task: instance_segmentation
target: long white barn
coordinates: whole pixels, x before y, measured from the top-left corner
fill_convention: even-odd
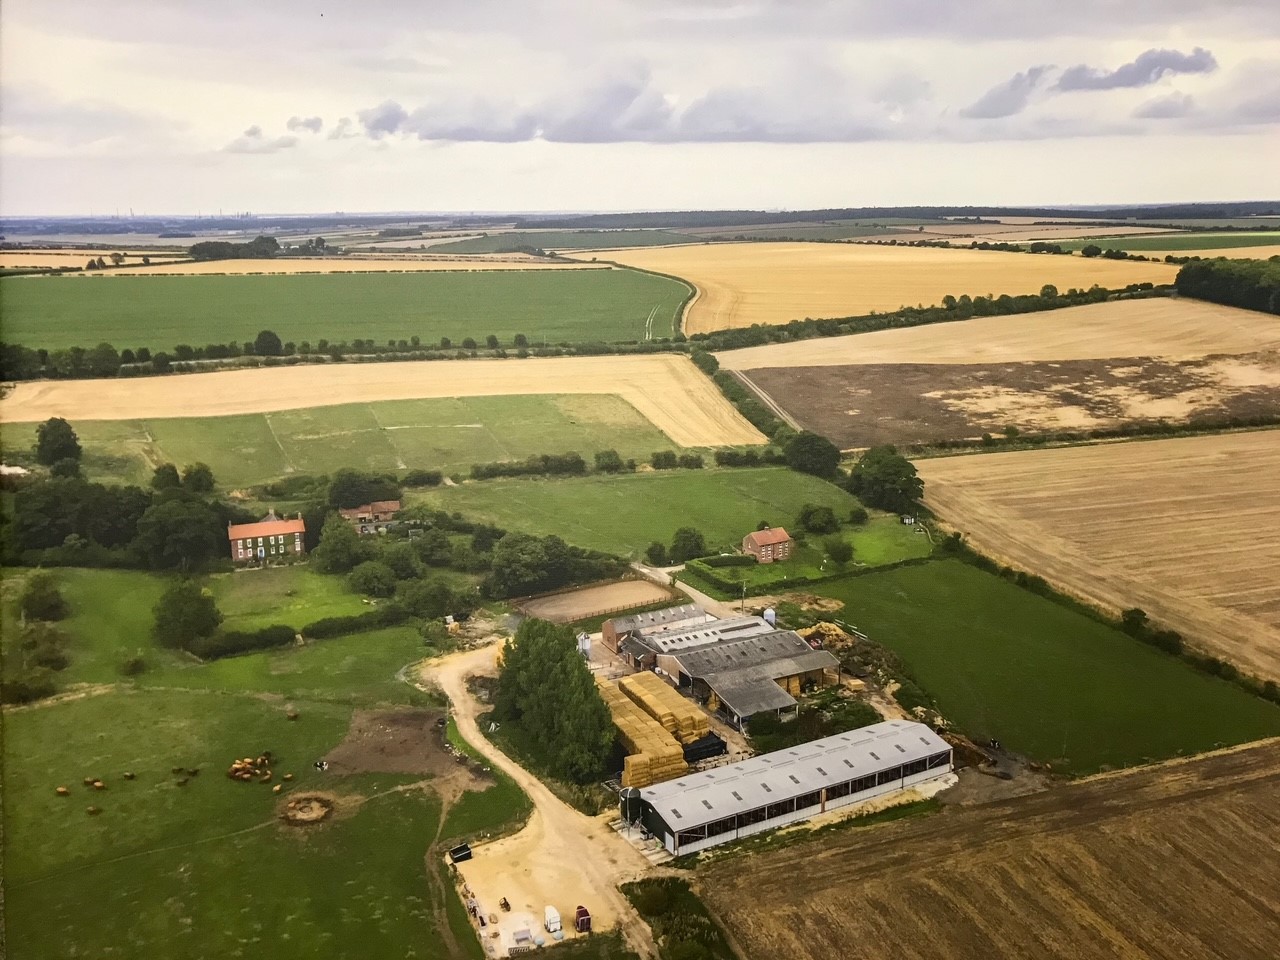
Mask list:
[[[675,855],[687,854],[811,817],[820,813],[897,791],[952,772],[952,747],[926,725],[907,721],[886,721],[862,728],[641,789],[639,819]],[[636,815],[623,800],[623,816]]]

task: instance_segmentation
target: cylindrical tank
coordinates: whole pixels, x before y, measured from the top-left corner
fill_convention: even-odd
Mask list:
[[[633,823],[638,821],[642,814],[641,790],[634,787],[626,787],[620,793],[620,812],[622,820],[626,823]]]
[[[776,611],[771,607],[764,610],[762,616],[765,621],[771,626],[776,626]]]

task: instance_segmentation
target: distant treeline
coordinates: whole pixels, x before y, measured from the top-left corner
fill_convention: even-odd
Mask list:
[[[1231,259],[1226,258],[1188,262],[1180,269],[1175,281],[1175,287],[1180,294],[1222,304],[1280,315],[1280,257],[1273,257],[1267,260]]]
[[[232,259],[262,259],[274,256],[279,250],[279,244],[274,237],[260,235],[253,240],[242,244],[228,241],[203,241],[190,246],[188,253],[194,260],[201,261]]]

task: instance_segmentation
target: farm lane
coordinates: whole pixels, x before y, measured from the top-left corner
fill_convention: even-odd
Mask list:
[[[424,683],[437,685],[450,701],[455,722],[464,739],[519,785],[532,800],[534,809],[526,826],[514,835],[477,848],[473,864],[482,868],[486,860],[502,862],[499,870],[541,888],[555,891],[554,902],[574,900],[589,904],[599,929],[615,922],[631,949],[646,957],[658,956],[651,932],[619,890],[618,885],[650,871],[648,861],[608,826],[608,816],[589,818],[560,801],[541,781],[505,754],[480,732],[477,720],[481,705],[466,687],[469,677],[495,674],[500,646],[496,643],[425,663],[420,674]]]

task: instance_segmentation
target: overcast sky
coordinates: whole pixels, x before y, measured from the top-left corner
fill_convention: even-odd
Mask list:
[[[820,2],[804,0],[421,0],[402,2],[111,0],[3,0],[0,12],[0,210],[3,214],[261,212],[780,208],[921,204],[1056,204],[1277,198],[1280,194],[1280,4],[1274,0],[906,0]]]

